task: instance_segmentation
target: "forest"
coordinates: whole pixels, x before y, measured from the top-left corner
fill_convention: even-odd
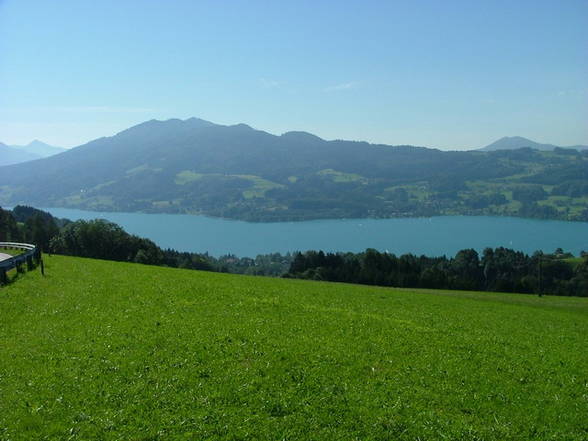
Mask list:
[[[463,290],[582,296],[588,296],[588,253],[583,252],[580,257],[576,257],[559,249],[549,255],[539,251],[530,256],[522,252],[501,247],[496,249],[486,248],[480,256],[476,250],[470,249],[461,250],[453,257],[431,257],[408,254],[400,256],[371,249],[361,253],[325,253],[321,251],[309,251],[295,255],[289,270],[285,277],[396,287]]]
[[[130,262],[179,268],[253,275],[280,276],[286,273],[293,258],[292,254],[271,253],[253,258],[236,256],[231,254],[216,257],[203,253],[184,252],[170,249],[162,249],[151,240],[127,233],[117,224],[101,219],[86,221],[81,220],[73,222],[69,220],[55,218],[49,213],[27,206],[18,206],[11,210],[0,209],[0,242],[22,242],[38,244],[45,253],[53,253],[81,257]]]

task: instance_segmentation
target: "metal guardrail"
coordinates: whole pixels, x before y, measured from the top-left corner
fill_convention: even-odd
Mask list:
[[[0,248],[15,249],[25,250],[22,253],[4,260],[0,261],[0,285],[8,283],[8,279],[7,272],[12,269],[16,268],[18,272],[23,272],[23,265],[26,264],[28,270],[32,270],[35,266],[40,264],[41,268],[41,272],[44,276],[44,267],[40,248],[32,244],[8,242],[0,242]]]

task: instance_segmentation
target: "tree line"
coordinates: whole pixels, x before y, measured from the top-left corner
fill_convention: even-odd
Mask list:
[[[54,218],[51,214],[31,207],[18,206],[11,210],[0,209],[0,241],[27,242],[39,245],[44,252],[75,256],[199,270],[365,284],[400,287],[490,291],[583,296],[588,296],[588,254],[584,253],[579,259],[560,249],[549,255],[538,251],[531,255],[506,248],[486,248],[481,256],[473,249],[460,250],[454,257],[431,257],[408,254],[400,256],[371,249],[361,253],[326,253],[318,251],[290,254],[273,253],[250,258],[228,254],[217,258],[204,253],[194,253],[160,248],[153,241],[130,234],[116,224],[102,219],[72,221]]]
[[[560,249],[549,255],[539,251],[530,256],[522,252],[502,247],[496,249],[486,248],[481,256],[473,249],[460,250],[453,258],[419,256],[408,254],[400,256],[371,249],[361,253],[325,253],[321,251],[309,251],[295,255],[286,277],[374,285],[401,287],[485,291],[584,296],[588,296],[588,254],[583,253],[580,259]]]
[[[279,276],[287,272],[293,257],[290,253],[283,255],[276,253],[260,255],[255,258],[239,257],[229,254],[217,258],[204,253],[181,252],[171,249],[162,249],[151,240],[127,233],[123,228],[116,224],[103,219],[71,221],[54,217],[49,213],[28,206],[17,206],[12,210],[4,210],[0,208],[0,242],[22,242],[33,243],[39,246],[43,252],[82,257],[156,265],[190,269],[254,275]]]

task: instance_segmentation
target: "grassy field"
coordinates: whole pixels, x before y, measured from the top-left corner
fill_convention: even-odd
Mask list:
[[[0,247],[0,253],[9,255],[13,256],[21,254],[25,251],[24,250],[8,248]]]
[[[481,293],[401,290],[306,281],[247,277],[46,255],[46,277],[42,278],[38,270],[21,275],[13,284],[0,289],[0,440],[444,440],[584,440],[588,439],[588,299]]]

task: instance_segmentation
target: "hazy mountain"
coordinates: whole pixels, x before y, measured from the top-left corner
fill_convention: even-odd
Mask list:
[[[34,140],[28,144],[24,146],[14,145],[9,146],[15,148],[31,153],[40,157],[46,157],[50,156],[66,151],[66,149],[50,145],[38,140]]]
[[[483,151],[510,150],[528,147],[531,148],[544,151],[550,151],[559,148],[582,150],[588,149],[588,146],[584,145],[578,145],[562,147],[550,144],[541,144],[523,137],[517,136],[512,137],[504,137],[478,150]]]
[[[13,164],[17,164],[23,162],[41,158],[41,156],[27,151],[19,148],[16,148],[0,143],[0,166],[8,165]]]
[[[244,124],[225,126],[194,118],[186,120],[148,121],[109,137],[101,138],[57,155],[31,162],[0,168],[0,205],[32,204],[38,206],[57,206],[109,211],[184,212],[253,220],[278,220],[351,217],[380,217],[466,213],[482,214],[489,210],[494,214],[516,215],[520,204],[509,204],[513,176],[530,186],[542,183],[552,185],[588,179],[588,156],[547,155],[531,150],[488,152],[448,152],[420,147],[376,145],[363,142],[327,141],[306,132],[290,132],[278,136],[254,129]],[[584,206],[574,208],[574,215],[582,216]],[[559,216],[557,211],[546,216]]]

